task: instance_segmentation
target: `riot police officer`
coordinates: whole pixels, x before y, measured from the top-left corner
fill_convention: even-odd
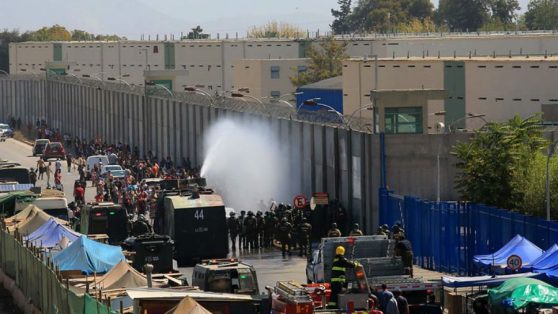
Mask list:
[[[271,247],[273,243],[274,235],[275,228],[277,224],[277,220],[274,213],[268,212],[266,212],[264,222],[265,226],[264,227],[264,247],[269,248]]]
[[[242,210],[238,219],[239,227],[239,248],[244,249],[246,249],[247,245],[245,227],[244,223],[246,216],[245,217],[246,211]]]
[[[244,221],[245,234],[247,242],[247,248],[252,249],[256,249],[257,235],[257,221],[252,211],[249,211]]]
[[[260,248],[264,246],[263,242],[264,232],[264,222],[263,213],[260,211],[258,211],[255,218],[257,223],[257,227],[256,244],[256,248]]]
[[[282,256],[285,258],[287,252],[291,256],[291,239],[292,225],[288,222],[287,218],[282,218],[281,222],[278,226],[277,231],[278,239],[281,243]]]
[[[240,227],[238,220],[235,216],[235,212],[231,212],[228,219],[227,220],[227,225],[228,231],[230,238],[231,243],[232,241],[232,250],[235,251],[236,249],[236,242]]]
[[[304,218],[300,224],[298,228],[299,253],[299,256],[307,256],[308,254],[308,245],[311,233],[312,233],[312,225],[308,223],[306,219]]]
[[[360,228],[358,223],[354,223],[353,226],[352,230],[350,232],[349,236],[362,236],[364,235],[361,229]]]
[[[340,237],[342,236],[341,232],[338,228],[337,223],[332,223],[331,226],[332,227],[328,230],[327,237]]]

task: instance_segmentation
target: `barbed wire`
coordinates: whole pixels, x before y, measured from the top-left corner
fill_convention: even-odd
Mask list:
[[[271,101],[262,101],[262,103],[249,99],[228,97],[216,94],[215,96],[204,95],[193,92],[173,92],[158,86],[145,86],[129,85],[118,82],[102,81],[89,78],[78,78],[70,76],[54,75],[46,75],[17,74],[19,75],[0,76],[0,79],[19,80],[24,80],[28,79],[41,80],[47,79],[48,81],[61,82],[68,84],[85,86],[110,91],[114,91],[128,93],[136,95],[145,95],[152,97],[202,106],[212,107],[239,112],[244,112],[277,118],[317,124],[367,133],[372,133],[372,124],[371,119],[356,117],[350,118],[346,116],[342,119],[337,113],[326,110],[310,110],[304,109],[298,110],[283,103]]]

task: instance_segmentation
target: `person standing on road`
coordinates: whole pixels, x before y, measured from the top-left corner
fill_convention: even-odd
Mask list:
[[[332,223],[331,228],[328,230],[327,237],[340,237],[342,236],[341,232],[338,228],[337,223]]]
[[[42,158],[38,158],[40,159],[37,162],[37,168],[39,172],[39,174],[38,179],[41,180],[43,179],[46,168],[45,170],[45,162]]]
[[[50,161],[46,166],[45,172],[47,177],[47,189],[50,189],[50,178],[52,174],[52,169],[51,167],[52,165]]]
[[[250,249],[256,249],[257,239],[257,221],[252,211],[249,211],[246,218],[245,219],[244,223],[246,232],[247,243],[247,247]]]
[[[30,168],[29,179],[34,188],[36,186],[37,176],[37,174],[35,170],[36,169]]]
[[[408,301],[402,294],[401,290],[398,289],[394,291],[394,295],[397,302],[397,303],[399,314],[409,314],[409,308]]]
[[[62,177],[61,173],[62,171],[61,169],[57,169],[55,172],[54,177],[54,185],[56,189],[61,191],[63,190],[62,181]]]
[[[358,223],[355,223],[353,226],[352,230],[350,231],[349,236],[362,236],[364,235]]]
[[[55,163],[55,171],[61,170],[62,168],[62,164],[59,158],[58,158]]]
[[[246,216],[245,218],[245,213],[247,213],[243,210],[244,211],[241,211],[239,219],[238,217],[239,227],[239,248],[242,249],[246,249],[247,244],[246,237],[245,227],[244,223]]]
[[[240,226],[238,220],[235,216],[235,212],[230,212],[229,217],[227,220],[227,225],[228,231],[232,245],[233,255],[236,250],[236,243],[239,231]]]
[[[285,217],[283,217],[277,229],[277,233],[278,239],[281,243],[282,257],[285,258],[287,252],[290,257],[291,253],[291,243],[292,239],[291,235],[292,229],[292,225],[287,221],[289,220]]]
[[[387,306],[391,299],[394,299],[394,296],[392,292],[387,289],[387,285],[383,283],[381,287],[382,289],[378,296],[379,300],[379,306],[380,310],[386,313]]]
[[[70,153],[69,152],[66,156],[67,168],[68,173],[71,173],[72,159],[72,157]]]
[[[398,304],[395,298],[392,294],[388,301],[387,302],[386,307],[384,313],[387,314],[399,314]]]
[[[301,223],[299,224],[298,231],[299,251],[299,255],[300,257],[308,255],[309,251],[308,249],[309,239],[312,232],[312,225],[307,222],[306,218],[303,218]]]

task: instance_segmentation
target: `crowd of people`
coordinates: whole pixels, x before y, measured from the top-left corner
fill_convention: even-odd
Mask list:
[[[189,158],[184,158],[179,162],[174,161],[171,157],[161,158],[149,151],[142,157],[137,146],[133,148],[124,143],[110,144],[98,138],[89,140],[85,140],[78,137],[72,138],[67,134],[61,135],[59,129],[51,130],[44,121],[37,121],[36,129],[38,138],[46,138],[52,141],[59,141],[63,139],[66,153],[67,172],[75,171],[79,172],[79,179],[74,186],[74,201],[71,205],[77,216],[79,216],[80,205],[90,202],[111,202],[122,205],[130,214],[147,217],[153,222],[157,215],[157,207],[158,187],[142,183],[144,179],[152,178],[171,179],[190,179],[199,177],[199,167],[193,167]],[[36,174],[38,180],[46,178],[48,188],[62,189],[62,161],[58,159],[54,162],[38,159],[36,168],[32,172]],[[109,165],[120,165],[124,171],[124,177],[114,177],[110,171],[101,174],[103,163],[95,163],[88,172],[87,165],[87,158],[94,155],[105,155]],[[94,199],[85,199],[85,193],[87,179],[91,181],[91,185],[95,190]]]

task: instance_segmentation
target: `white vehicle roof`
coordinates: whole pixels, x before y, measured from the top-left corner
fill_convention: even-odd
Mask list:
[[[34,200],[33,203],[36,206],[44,210],[52,209],[67,208],[68,204],[68,202],[66,198],[60,197],[42,197]]]

